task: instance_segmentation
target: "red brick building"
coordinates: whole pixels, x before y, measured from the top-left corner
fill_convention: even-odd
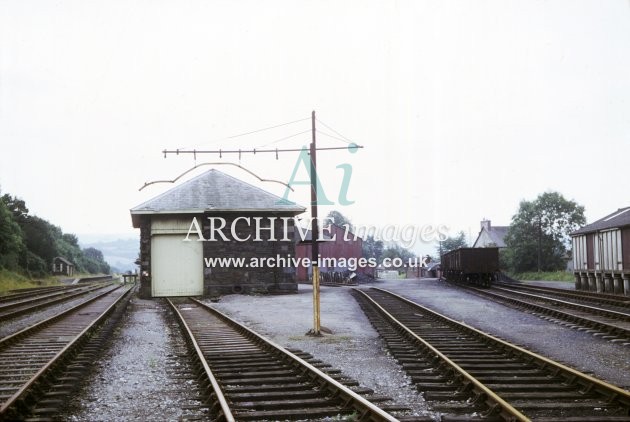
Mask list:
[[[342,257],[347,261],[350,257],[358,260],[363,257],[363,238],[356,236],[350,230],[346,235],[346,228],[333,224],[324,230],[324,238],[330,239],[328,240],[319,242],[319,253],[322,259],[329,258],[334,258],[338,262]],[[309,230],[306,235],[304,240],[298,238],[295,250],[297,259],[311,258],[312,254],[311,244],[312,240],[311,231]],[[319,267],[321,272],[342,272],[349,271],[361,274],[373,274],[373,268],[359,267],[354,270],[341,266],[328,266],[324,265]],[[296,273],[296,277],[297,281],[308,281],[311,271],[311,267],[298,266]]]

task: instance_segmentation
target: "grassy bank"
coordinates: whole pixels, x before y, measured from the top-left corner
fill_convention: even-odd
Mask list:
[[[573,274],[574,273],[563,271],[557,271],[555,272],[529,272],[513,274],[509,276],[517,280],[540,280],[549,281],[572,282],[575,280]]]
[[[25,288],[38,287],[57,284],[57,280],[53,278],[49,278],[42,281],[40,280],[32,280],[24,276],[14,272],[3,269],[0,269],[0,295],[10,290]]]

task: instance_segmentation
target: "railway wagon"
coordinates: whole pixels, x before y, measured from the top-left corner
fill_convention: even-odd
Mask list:
[[[441,255],[441,265],[443,277],[450,281],[469,283],[489,287],[496,278],[499,272],[499,259],[498,248],[494,247],[487,248],[460,248]]]

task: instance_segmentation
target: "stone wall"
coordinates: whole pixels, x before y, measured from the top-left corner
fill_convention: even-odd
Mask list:
[[[140,229],[140,279],[139,296],[146,299],[151,297],[151,272],[150,268],[151,256],[151,242],[150,217],[142,217]]]
[[[223,241],[218,235],[216,241],[203,241],[203,258],[234,257],[244,257],[248,262],[252,258],[287,256],[295,257],[294,225],[292,218],[287,221],[287,241],[282,241],[285,232],[283,220],[276,220],[274,230],[276,240],[270,240],[271,234],[269,230],[260,230],[261,241],[254,241],[255,233],[254,217],[262,217],[262,227],[268,227],[269,223],[268,217],[281,217],[290,215],[280,214],[249,215],[251,224],[239,219],[235,225],[235,234],[240,238],[251,238],[242,242],[231,239],[231,226],[233,221],[245,214],[215,214],[226,220],[226,227],[223,231],[229,241]],[[200,264],[204,266],[204,296],[216,296],[224,294],[237,293],[251,294],[264,293],[276,294],[297,292],[297,286],[294,267],[269,268],[266,264],[260,268],[206,267],[205,262]],[[140,298],[151,298],[151,227],[150,216],[142,217],[140,231]],[[204,237],[208,239],[210,231],[210,223],[207,217],[212,214],[196,215]]]
[[[244,214],[221,214],[227,223],[224,231],[229,239],[227,242],[222,240],[204,242],[204,258],[225,257],[242,257],[249,261],[253,256],[257,258],[295,257],[294,227],[293,219],[289,219],[286,232],[289,241],[282,241],[285,232],[283,220],[275,220],[274,236],[278,240],[269,240],[272,234],[269,230],[264,229],[260,231],[260,241],[254,240],[255,232],[254,217],[263,217],[261,227],[265,228],[269,227],[270,221],[266,218],[270,216],[281,217],[281,214],[250,215],[250,225],[241,219],[235,223],[235,234],[242,239],[250,237],[247,241],[236,241],[231,239],[230,229],[234,220]],[[294,267],[271,268],[266,265],[259,268],[228,268],[217,266],[209,268],[204,265],[204,294],[210,296],[233,293],[269,293],[273,294],[297,292],[297,286]],[[203,233],[206,238],[210,230],[210,223],[207,217],[212,215],[208,214],[203,217]]]

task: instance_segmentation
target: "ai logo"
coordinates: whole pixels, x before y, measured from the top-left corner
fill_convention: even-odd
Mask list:
[[[310,176],[311,162],[308,148],[305,145],[300,152],[296,162],[288,184],[289,186],[302,185],[311,186]],[[338,197],[338,204],[344,206],[353,204],[355,201],[348,200],[348,191],[352,174],[352,165],[348,163],[341,163],[335,167],[342,170],[343,176]],[[317,191],[317,203],[312,205],[335,205],[335,203],[329,200],[325,193],[322,185],[316,173],[315,176],[315,184]],[[297,174],[301,166],[304,168],[309,176],[307,180],[296,180]],[[287,198],[290,191],[288,186],[284,194],[281,202],[285,204],[295,204]],[[348,146],[348,151],[353,154],[358,151],[358,146],[353,143]]]

